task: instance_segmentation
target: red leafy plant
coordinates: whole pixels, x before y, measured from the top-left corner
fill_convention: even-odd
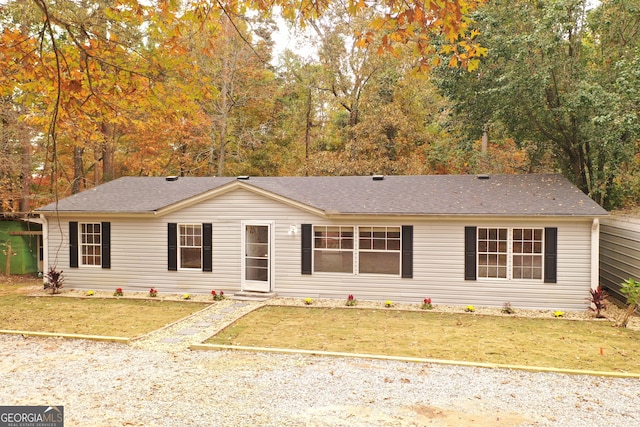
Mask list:
[[[63,287],[64,278],[63,271],[57,271],[56,266],[51,266],[45,276],[47,282],[43,285],[45,290],[49,289],[52,294],[56,294],[61,293],[59,289]]]
[[[608,296],[607,292],[600,286],[596,289],[590,289],[591,296],[588,301],[593,305],[590,308],[596,312],[596,318],[601,318],[605,317],[601,313],[602,310],[606,309],[606,299]]]
[[[431,298],[424,298],[421,307],[424,310],[431,310],[433,307]]]
[[[149,296],[152,297],[157,297],[158,293],[157,289],[153,288],[150,288],[149,292]]]
[[[116,288],[116,290],[115,290],[113,295],[116,296],[123,296],[123,292],[122,288]]]
[[[220,301],[225,299],[225,296],[223,291],[222,290],[218,293],[214,290],[212,290],[211,293],[212,297],[214,301]]]
[[[355,295],[349,294],[347,298],[346,305],[347,306],[355,306],[357,303],[357,301],[354,296]]]

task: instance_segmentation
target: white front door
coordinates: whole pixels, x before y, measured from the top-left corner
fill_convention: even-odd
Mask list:
[[[272,265],[271,260],[272,256],[271,231],[272,228],[271,223],[243,223],[243,279],[242,288],[246,291],[271,292],[271,287]]]

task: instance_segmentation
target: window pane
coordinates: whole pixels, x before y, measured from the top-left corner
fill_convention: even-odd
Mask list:
[[[393,274],[398,275],[400,272],[400,254],[397,252],[362,252],[359,257],[359,272],[362,273],[389,274]]]
[[[328,272],[351,273],[353,272],[353,251],[314,251],[314,271],[319,272]]]
[[[181,248],[180,254],[181,256],[181,268],[201,268],[201,252],[200,248]]]
[[[399,251],[401,247],[400,242],[400,240],[389,240],[387,243],[387,249],[390,250],[395,251]]]

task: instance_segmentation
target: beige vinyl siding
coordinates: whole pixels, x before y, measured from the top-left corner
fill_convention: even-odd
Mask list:
[[[100,218],[95,221],[111,221],[111,269],[87,268],[69,269],[68,242],[62,241],[57,224],[49,225],[49,262],[65,272],[67,288],[110,290],[121,287],[126,291],[147,291],[151,286],[162,292],[194,293],[208,294],[214,289],[232,293],[241,289],[241,267],[243,251],[241,245],[242,221],[272,221],[274,225],[273,235],[273,291],[281,296],[346,299],[348,294],[354,294],[357,299],[402,302],[419,304],[423,298],[430,297],[434,304],[475,305],[499,306],[508,301],[515,307],[533,307],[565,310],[586,308],[590,279],[590,219],[532,220],[528,218],[503,220],[438,218],[421,219],[396,217],[391,218],[331,220],[243,189],[238,189],[160,217],[130,218]],[[304,222],[315,225],[384,226],[413,225],[413,279],[392,275],[320,273],[301,275],[301,233],[288,235],[291,224],[300,227]],[[491,227],[558,227],[558,283],[546,284],[539,280],[464,280],[464,226]],[[167,270],[167,225],[171,223],[212,223],[213,241],[213,272]],[[60,226],[66,236],[68,228],[67,220],[61,220]]]
[[[622,216],[616,217],[614,216],[601,221],[600,244],[600,284],[607,289],[610,294],[620,301],[626,301],[626,297],[619,292],[621,283],[630,278],[640,281],[640,218]]]

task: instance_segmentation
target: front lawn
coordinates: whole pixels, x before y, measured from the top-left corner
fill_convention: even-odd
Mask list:
[[[13,284],[0,284],[0,329],[36,332],[46,332],[126,337],[134,337],[150,332],[205,308],[207,304],[189,302],[91,298],[84,299],[55,296],[32,297],[27,295],[26,288]]]
[[[574,320],[487,316],[475,314],[363,309],[266,306],[243,317],[210,339],[206,343],[388,355],[555,368],[640,373],[640,332],[613,327],[608,321],[578,321]]]

